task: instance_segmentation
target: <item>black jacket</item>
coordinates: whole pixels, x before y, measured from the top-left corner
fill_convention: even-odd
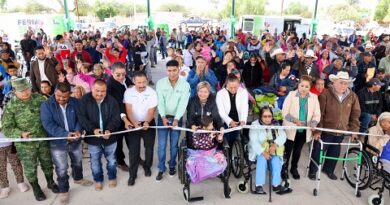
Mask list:
[[[87,135],[94,135],[93,131],[96,129],[99,129],[99,110],[98,105],[95,99],[93,98],[92,93],[87,93],[80,99],[79,104],[77,108],[77,113],[80,125],[85,130]],[[103,130],[108,130],[112,133],[113,132],[118,131],[119,126],[121,125],[120,114],[117,101],[114,98],[107,94],[103,101],[101,105],[103,124]],[[85,138],[86,143],[94,145],[109,145],[116,142],[116,135],[112,135],[108,140],[101,138],[93,137]]]
[[[382,102],[382,97],[380,92],[375,92],[373,93],[369,92],[368,88],[366,87],[362,89],[357,93],[358,96],[361,109],[361,112],[372,114],[376,114],[378,116],[381,114],[382,110],[383,103]]]
[[[270,53],[265,53],[265,57],[266,63],[270,71],[270,76],[272,76],[277,73],[281,70],[281,66],[277,61],[275,57],[274,59],[270,57]]]
[[[244,68],[242,73],[242,77],[246,87],[251,89],[259,87],[262,85],[262,77],[263,73],[262,68],[258,60],[254,66],[252,66],[250,61],[249,61],[245,63]]]
[[[107,93],[109,93],[117,102],[119,106],[119,109],[120,113],[126,113],[125,110],[125,106],[123,102],[124,96],[125,90],[126,92],[126,87],[122,84],[113,78],[113,76],[109,76],[111,77],[107,80]],[[125,78],[125,82],[128,87],[133,84],[132,83],[131,81],[128,77]]]
[[[201,125],[202,115],[202,108],[199,97],[195,96],[191,98],[187,107],[187,127],[190,127],[189,128],[193,125],[199,126]],[[210,95],[206,103],[203,108],[203,116],[211,116],[213,120],[213,124],[215,129],[219,131],[222,126],[223,128],[223,122],[219,114],[215,98],[215,96],[211,94]]]

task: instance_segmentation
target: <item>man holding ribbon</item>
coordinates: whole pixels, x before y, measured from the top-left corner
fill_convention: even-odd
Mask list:
[[[94,135],[85,137],[85,141],[88,145],[88,148],[90,155],[91,166],[93,178],[95,182],[95,190],[100,192],[103,188],[103,179],[104,179],[101,160],[103,153],[107,161],[107,168],[109,183],[109,187],[112,188],[116,187],[117,183],[116,178],[117,173],[116,166],[116,158],[115,154],[117,143],[115,135],[111,135],[111,133],[117,131],[121,124],[120,113],[117,102],[114,98],[107,94],[107,86],[104,80],[95,80],[92,87],[92,92],[87,94],[82,97],[77,108],[77,114],[81,127],[85,130],[87,135]]]
[[[133,77],[134,86],[127,89],[124,95],[124,102],[126,106],[126,113],[127,117],[136,129],[142,127],[143,129],[138,131],[130,132],[126,137],[127,144],[129,145],[129,162],[130,168],[129,172],[130,176],[128,182],[128,186],[133,186],[137,177],[137,172],[140,161],[140,146],[141,138],[143,138],[145,150],[145,161],[143,165],[145,177],[151,177],[151,168],[153,160],[153,150],[156,132],[155,129],[149,129],[149,126],[155,126],[154,116],[156,111],[157,103],[157,94],[151,87],[147,86],[148,82],[147,75],[143,72],[137,72]]]
[[[168,77],[163,78],[158,81],[156,87],[158,98],[158,111],[159,113],[158,126],[170,126],[177,127],[182,125],[182,117],[186,110],[190,95],[190,86],[187,81],[179,77],[179,63],[175,60],[171,60],[166,63]],[[181,131],[168,128],[158,130],[158,157],[159,161],[158,165],[159,171],[155,181],[161,181],[166,170],[165,159],[166,161],[166,148],[168,137],[168,132],[170,135],[170,153],[169,170],[169,174],[172,178],[176,172],[176,160],[178,149],[178,143]]]
[[[64,139],[58,140],[51,140],[50,143],[52,159],[55,165],[55,171],[56,171],[59,188],[61,204],[68,204],[69,200],[69,186],[68,163],[68,155],[70,156],[72,169],[72,175],[75,184],[79,184],[83,186],[92,186],[92,182],[83,178],[82,157],[83,157],[80,137],[82,129],[77,119],[76,110],[78,103],[77,99],[70,97],[72,91],[68,83],[58,83],[56,87],[55,92],[50,98],[41,105],[41,119],[43,126],[47,132],[49,137],[64,137]]]
[[[15,96],[7,103],[3,117],[3,131],[6,136],[10,138],[20,138],[25,139],[46,137],[46,133],[41,123],[40,116],[40,106],[46,100],[39,94],[32,94],[31,85],[25,78],[20,78],[12,81],[12,86],[15,92]],[[59,189],[53,179],[53,165],[51,159],[49,143],[48,141],[33,141],[31,142],[19,142],[15,143],[18,156],[21,160],[23,165],[26,177],[33,189],[34,195],[37,201],[42,201],[46,199],[45,195],[42,191],[38,181],[37,172],[38,160],[40,164],[45,176],[49,189],[51,189],[53,193],[58,193]]]

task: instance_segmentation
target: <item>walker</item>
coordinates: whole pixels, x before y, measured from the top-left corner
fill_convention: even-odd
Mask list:
[[[318,170],[316,174],[316,188],[313,189],[313,196],[317,196],[319,192],[320,186],[321,171],[323,163],[324,163],[325,159],[329,160],[344,161],[356,161],[357,166],[356,173],[357,178],[356,176],[355,196],[360,198],[361,194],[361,193],[359,189],[360,178],[360,174],[362,159],[363,144],[359,141],[355,143],[351,143],[351,137],[348,142],[349,143],[332,143],[324,142],[320,139],[319,138],[319,142],[321,146],[320,151],[319,163],[318,165],[312,157],[311,158],[312,155],[314,140],[312,140],[309,156],[310,159],[307,166],[306,173],[306,177],[308,176],[310,164],[311,161],[317,166]],[[326,152],[325,154],[323,148],[324,145],[334,145],[347,146],[348,151],[350,146],[359,146],[359,153],[357,157],[332,157],[326,156]],[[344,164],[341,180],[343,180],[345,171],[345,165]]]

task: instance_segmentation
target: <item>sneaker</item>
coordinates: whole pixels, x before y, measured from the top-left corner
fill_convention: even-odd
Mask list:
[[[82,186],[92,186],[93,184],[93,182],[89,180],[82,178],[84,179],[79,180],[75,180],[74,183],[77,184],[81,185]]]
[[[255,194],[262,194],[263,195],[267,193],[264,191],[262,186],[256,186],[255,190]]]
[[[115,180],[109,180],[109,188],[115,188],[117,185],[117,181]]]
[[[61,205],[65,205],[69,203],[69,192],[64,192],[66,193],[60,193],[59,195],[60,203]]]
[[[174,166],[173,168],[169,168],[169,173],[170,177],[172,177],[176,174],[176,170]]]
[[[156,181],[159,182],[163,179],[163,172],[158,172],[158,174],[156,178]]]
[[[20,192],[24,193],[22,192],[27,192],[30,188],[26,183],[22,182],[23,183],[19,183],[18,186],[18,187],[20,191]]]
[[[95,191],[102,191],[103,187],[103,184],[100,182],[96,182],[95,185]]]
[[[2,188],[0,191],[0,199],[3,199],[8,197],[10,192],[10,188],[8,187],[6,188]]]

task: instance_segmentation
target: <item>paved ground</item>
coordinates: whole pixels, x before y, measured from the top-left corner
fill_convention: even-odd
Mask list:
[[[102,192],[95,191],[93,186],[87,188],[76,185],[71,181],[70,186],[71,204],[96,205],[124,204],[163,205],[168,205],[185,204],[182,193],[182,187],[177,177],[164,176],[164,179],[158,183],[155,181],[157,160],[155,155],[154,165],[152,171],[152,177],[148,178],[144,177],[143,169],[140,167],[137,180],[135,186],[131,187],[127,186],[128,173],[118,170],[118,186],[111,190],[106,183]],[[325,205],[329,204],[342,205],[362,205],[367,204],[367,198],[375,192],[368,190],[363,191],[361,198],[355,198],[353,188],[348,185],[346,181],[332,181],[322,174],[321,187],[318,197],[314,197],[312,193],[315,183],[307,178],[303,177],[298,181],[292,180],[293,193],[283,196],[273,195],[273,204],[294,205]],[[268,200],[268,196],[262,196],[250,194],[242,194],[237,192],[236,186],[239,180],[231,177],[230,182],[232,189],[232,195],[230,200],[223,197],[223,186],[219,179],[211,179],[200,184],[191,186],[193,196],[205,196],[204,201],[198,202],[194,204],[222,204],[226,205],[235,204],[269,204]],[[48,199],[43,202],[36,202],[31,190],[26,193],[20,193],[17,189],[12,171],[9,166],[8,173],[10,180],[12,191],[8,199],[0,200],[0,205],[41,204],[39,205],[59,204],[58,197],[47,189],[43,174],[38,167],[40,183]],[[154,81],[164,76],[164,67],[165,62],[159,62],[158,67],[152,70]],[[308,146],[304,148],[300,165],[300,172],[303,176],[308,159]],[[92,179],[89,161],[86,157],[84,160],[84,177],[88,179]],[[390,204],[389,192],[385,192],[386,204]],[[339,164],[337,175],[341,175],[340,162]]]

